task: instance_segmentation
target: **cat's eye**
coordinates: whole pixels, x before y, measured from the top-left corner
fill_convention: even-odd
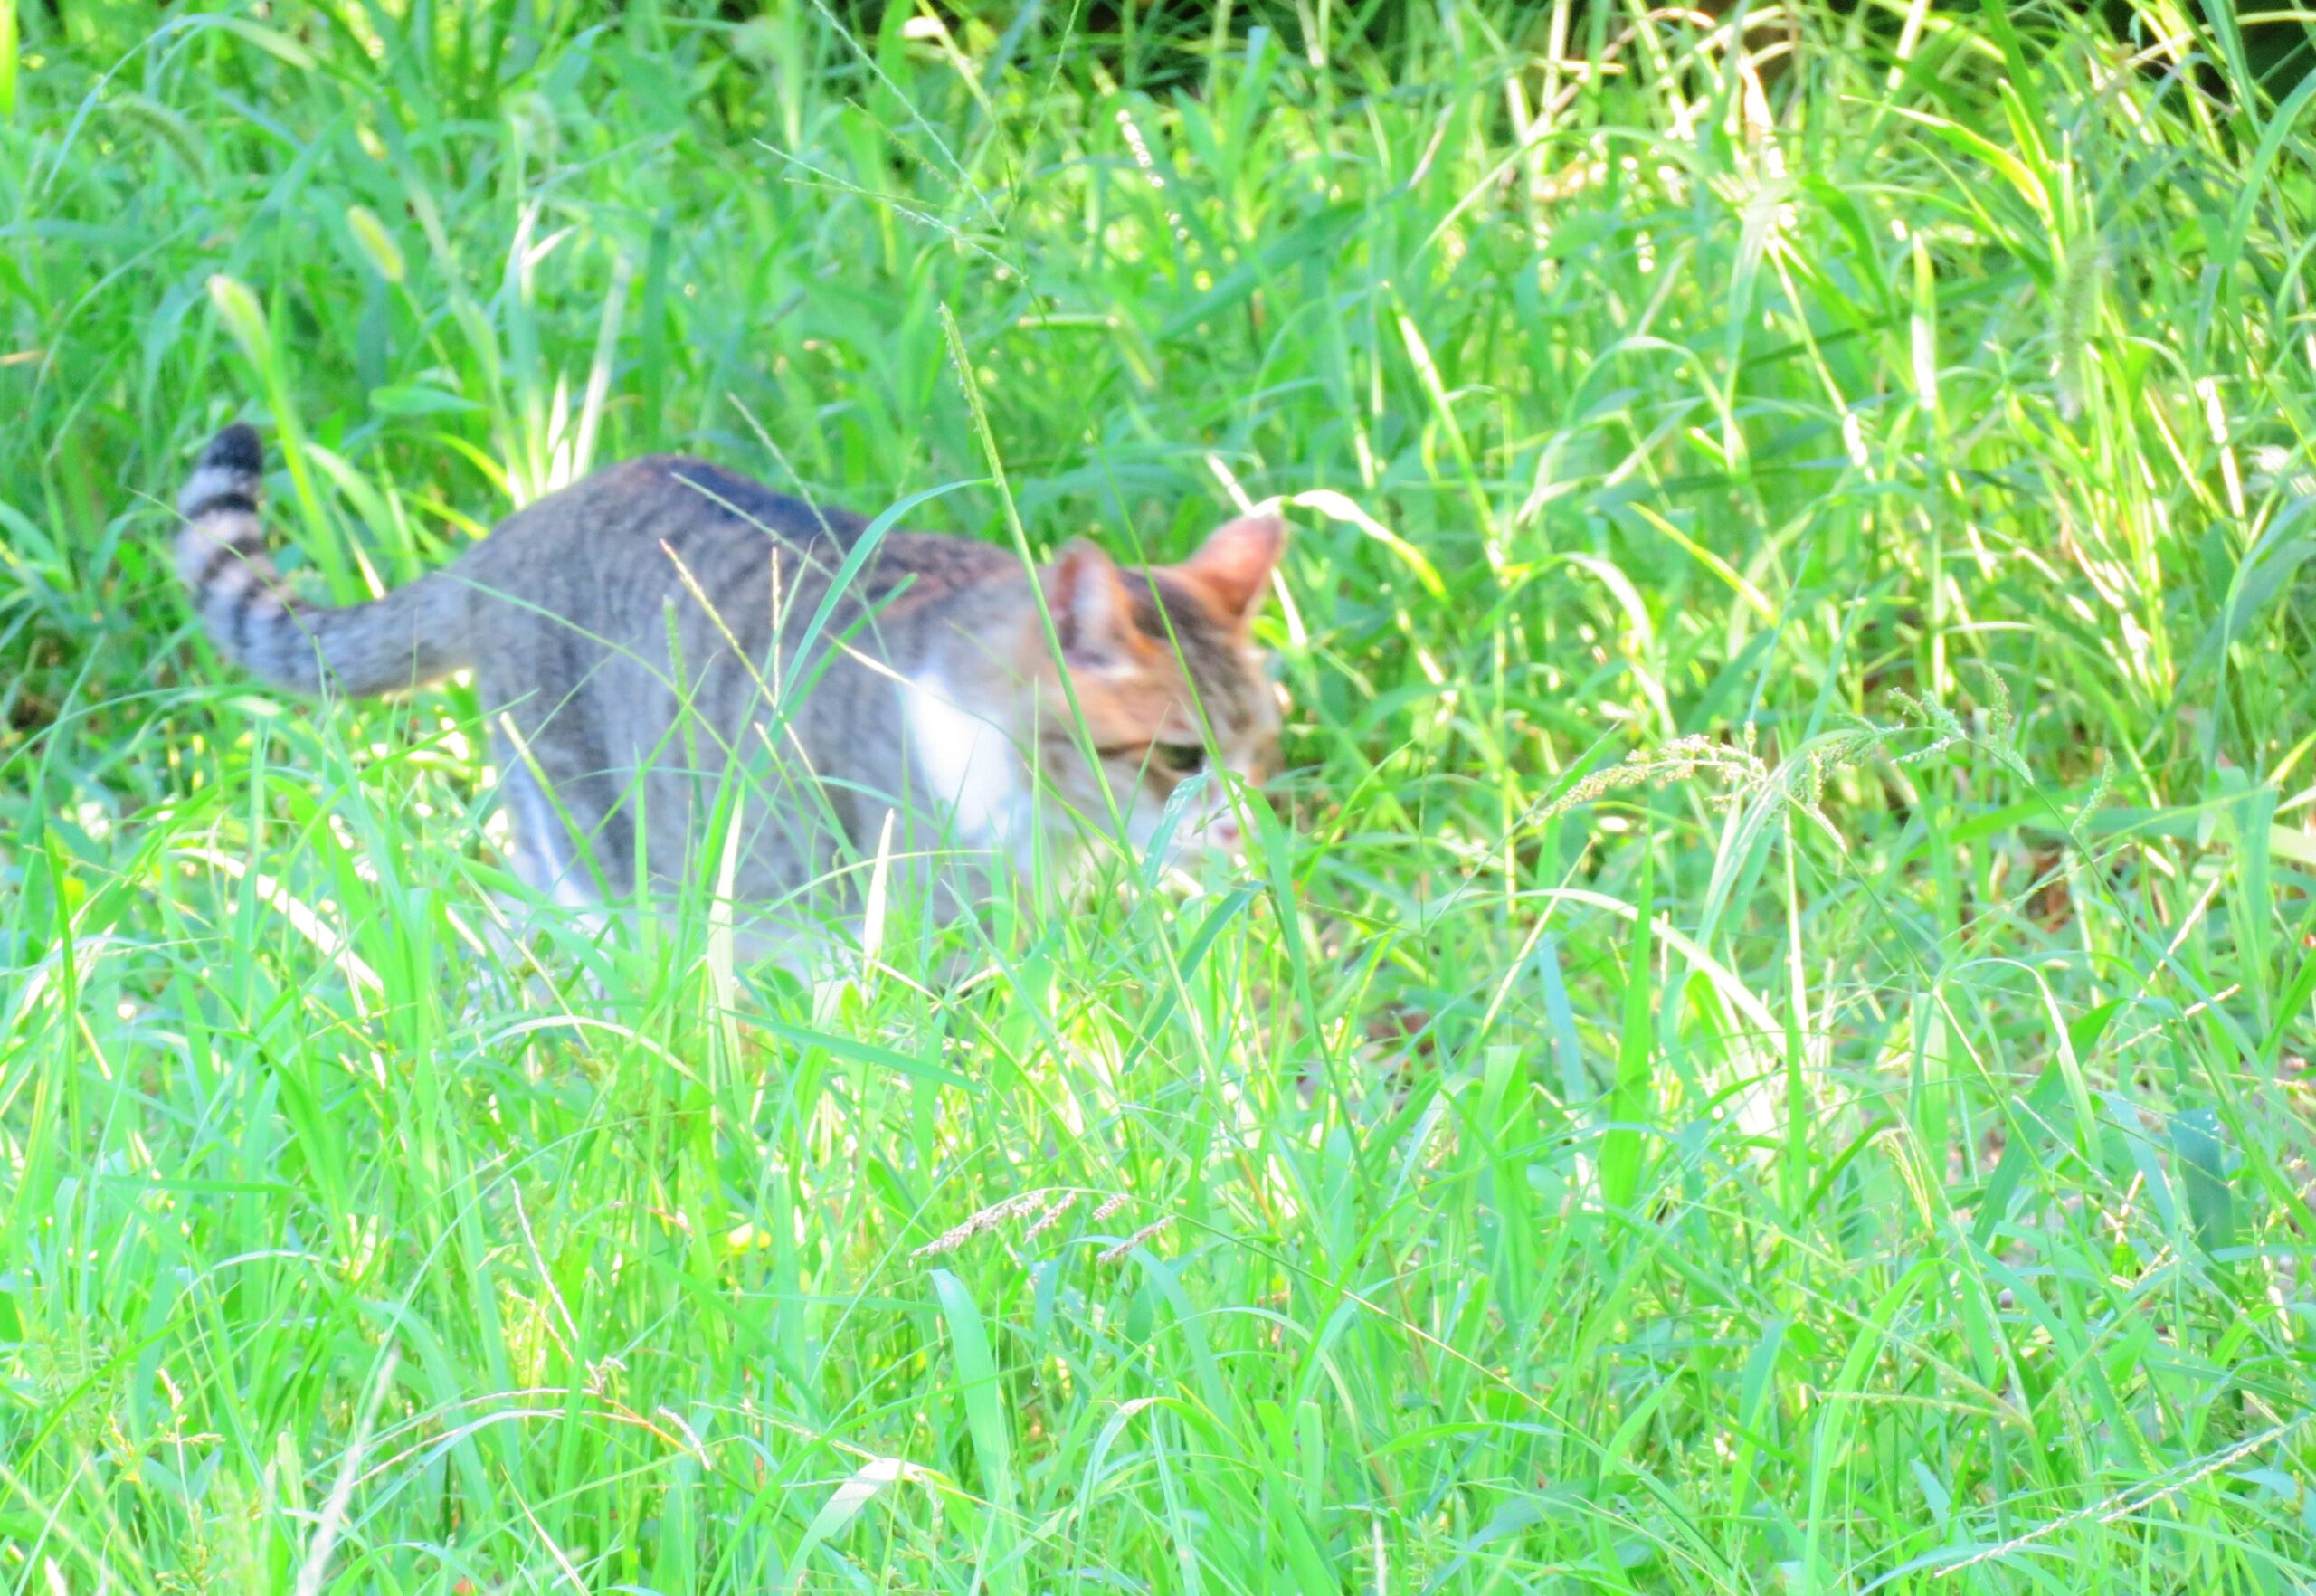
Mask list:
[[[1206,748],[1199,743],[1154,741],[1147,744],[1125,744],[1097,746],[1096,753],[1106,761],[1139,766],[1182,778],[1203,770],[1206,761]]]

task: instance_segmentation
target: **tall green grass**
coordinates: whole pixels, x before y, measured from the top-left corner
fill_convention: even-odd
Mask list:
[[[2311,650],[2300,565],[2316,547],[2310,80],[2252,78],[2237,20],[2150,3],[2105,33],[2057,10],[1884,5],[1702,15],[1552,4],[1182,8],[934,11],[480,1],[173,9],[0,5],[22,39],[0,108],[0,1575],[7,1591],[2303,1591],[2316,1588],[2311,1214]],[[275,698],[217,663],[173,587],[166,505],[200,439],[237,413],[266,423],[280,537],[342,598],[411,578],[515,506],[612,457],[679,446],[868,512],[931,489],[916,526],[1177,556],[1239,498],[1288,497],[1297,532],[1266,637],[1292,695],[1283,822],[1191,892],[1115,867],[1086,911],[927,943],[897,930],[864,974],[817,994],[724,966],[704,918],[591,944],[564,930],[521,969],[483,952],[499,869],[470,693],[330,708]]]

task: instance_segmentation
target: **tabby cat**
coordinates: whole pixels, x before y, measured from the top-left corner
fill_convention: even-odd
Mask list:
[[[859,904],[861,860],[884,850],[887,871],[937,893],[936,915],[954,914],[1001,871],[1075,858],[1082,827],[1120,821],[1134,847],[1239,844],[1238,795],[1213,771],[1258,784],[1277,769],[1278,708],[1249,632],[1283,548],[1284,525],[1263,515],[1229,520],[1181,565],[1125,569],[1092,543],[1074,540],[1033,575],[1003,548],[957,537],[890,531],[838,583],[869,523],[806,504],[696,459],[655,455],[603,470],[516,513],[446,567],[369,603],[321,607],[292,595],[269,556],[258,513],[263,462],[256,432],[237,423],[214,437],[180,496],[176,565],[219,650],[271,683],[309,693],[384,694],[470,670],[491,726],[517,872],[538,891],[578,910],[732,871],[744,941],[755,954],[824,924],[829,903]]]

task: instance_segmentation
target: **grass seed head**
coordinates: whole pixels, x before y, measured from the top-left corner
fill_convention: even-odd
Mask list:
[[[1023,1193],[980,1210],[911,1254],[913,1259],[928,1259],[956,1251],[976,1237],[1016,1219],[1025,1217],[1047,1205],[1042,1190]]]
[[[1104,1265],[1115,1264],[1126,1257],[1129,1253],[1169,1227],[1172,1221],[1171,1216],[1164,1216],[1143,1227],[1123,1240],[1098,1254],[1097,1262]]]

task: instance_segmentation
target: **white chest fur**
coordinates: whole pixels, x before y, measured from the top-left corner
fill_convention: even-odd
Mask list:
[[[944,809],[953,825],[953,842],[1000,846],[1012,842],[1026,787],[1021,756],[1003,729],[960,705],[944,677],[935,670],[911,679],[901,692],[912,763],[911,782],[915,792]]]

